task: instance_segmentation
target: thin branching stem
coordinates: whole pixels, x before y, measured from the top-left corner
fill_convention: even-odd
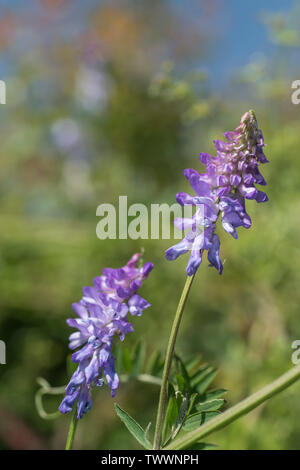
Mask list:
[[[268,399],[279,393],[300,379],[300,364],[287,372],[271,383],[221,414],[198,428],[175,440],[165,447],[164,450],[175,450],[186,449],[196,442],[226,426],[257,407]]]
[[[77,416],[76,406],[75,408],[70,425],[68,434],[66,444],[65,450],[71,450],[72,448],[76,430],[77,426]]]
[[[160,449],[161,445],[163,425],[165,416],[166,405],[167,397],[167,386],[173,359],[176,340],[184,309],[192,283],[194,279],[195,275],[187,277],[178,305],[174,319],[168,343],[165,360],[159,399],[155,432],[154,439],[154,449]]]

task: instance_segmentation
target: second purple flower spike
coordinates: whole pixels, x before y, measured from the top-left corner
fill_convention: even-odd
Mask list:
[[[208,260],[221,274],[223,269],[219,254],[220,243],[219,236],[215,233],[217,219],[221,217],[223,229],[235,238],[239,237],[235,228],[242,226],[248,229],[251,225],[251,220],[246,211],[245,204],[245,199],[254,199],[258,202],[264,202],[268,200],[267,195],[256,188],[256,184],[267,185],[259,170],[259,165],[268,162],[263,152],[264,142],[262,133],[258,126],[254,111],[250,110],[242,116],[240,124],[235,130],[224,134],[226,141],[215,140],[214,144],[217,152],[216,158],[204,152],[199,155],[200,160],[206,167],[206,171],[203,175],[192,169],[185,170],[185,176],[189,181],[196,195],[190,195],[186,193],[178,193],[176,197],[178,203],[182,205],[189,205],[198,206],[192,218],[175,219],[175,225],[182,230],[190,230],[183,240],[166,251],[166,259],[175,260],[182,254],[191,251],[186,271],[189,276],[193,275],[201,264],[203,253],[207,251]]]
[[[122,342],[127,334],[133,331],[133,327],[128,318],[128,314],[140,316],[145,308],[151,307],[149,303],[137,294],[143,280],[147,278],[153,268],[153,264],[149,262],[142,266],[138,266],[141,254],[135,254],[124,267],[118,269],[106,268],[102,271],[102,275],[94,279],[94,287],[83,287],[83,297],[79,302],[71,305],[78,318],[68,318],[67,325],[78,330],[69,336],[69,348],[77,351],[72,354],[72,361],[78,365],[65,390],[65,396],[59,407],[60,412],[64,414],[70,412],[77,401],[77,419],[81,418],[92,408],[92,399],[91,390],[93,386],[102,386],[105,379],[114,397],[119,385],[119,378],[114,366],[115,359],[112,353],[113,341],[118,336]]]

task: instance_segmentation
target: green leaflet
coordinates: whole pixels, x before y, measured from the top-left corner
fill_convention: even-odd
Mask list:
[[[227,390],[225,389],[217,389],[207,392],[206,392],[203,394],[201,394],[200,398],[202,402],[220,398],[221,397],[227,393]]]
[[[114,404],[115,408],[117,414],[121,420],[125,425],[129,431],[133,436],[143,447],[147,449],[151,449],[152,447],[146,436],[146,431],[144,431],[142,427],[126,412],[122,409],[116,404],[115,405]]]
[[[186,431],[191,431],[195,429],[196,429],[216,416],[220,413],[216,411],[212,411],[210,412],[205,412],[195,413],[186,419],[185,424],[184,422],[183,429]]]
[[[216,400],[206,401],[201,403],[197,403],[196,406],[197,411],[201,412],[214,411],[218,410],[224,405],[225,401],[224,399],[214,399]]]

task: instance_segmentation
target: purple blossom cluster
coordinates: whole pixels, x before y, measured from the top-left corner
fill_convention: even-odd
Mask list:
[[[199,157],[202,164],[206,165],[206,172],[202,174],[193,169],[187,169],[184,173],[196,195],[192,195],[182,192],[177,194],[176,199],[179,204],[198,206],[192,218],[177,218],[174,223],[179,229],[189,230],[186,236],[177,244],[169,248],[166,252],[166,259],[174,260],[190,250],[190,256],[186,271],[189,276],[193,275],[201,263],[204,251],[207,251],[208,262],[222,274],[223,266],[219,255],[220,243],[219,236],[215,233],[217,220],[220,216],[224,230],[237,239],[237,227],[242,226],[248,229],[251,225],[251,220],[246,211],[245,204],[245,199],[254,199],[258,202],[264,202],[268,200],[267,195],[256,188],[256,184],[267,185],[259,170],[260,165],[268,162],[263,152],[264,142],[262,133],[258,126],[254,112],[250,110],[242,116],[240,124],[235,130],[224,134],[227,141],[215,140],[214,145],[217,152],[217,157],[202,152]]]
[[[112,349],[115,334],[122,342],[125,335],[133,331],[133,326],[128,320],[128,314],[140,316],[145,308],[151,305],[136,293],[153,268],[153,264],[149,262],[139,268],[140,254],[135,254],[124,267],[118,269],[104,268],[102,275],[95,278],[92,287],[83,287],[83,297],[78,303],[74,303],[72,307],[78,318],[71,318],[66,321],[69,326],[78,329],[69,336],[69,348],[73,350],[79,348],[72,356],[72,362],[79,364],[65,390],[65,396],[58,409],[64,414],[70,412],[77,401],[77,418],[79,419],[92,408],[92,399],[91,390],[92,386],[102,386],[106,381],[111,390],[112,397],[114,396],[119,385],[119,378],[115,370]]]

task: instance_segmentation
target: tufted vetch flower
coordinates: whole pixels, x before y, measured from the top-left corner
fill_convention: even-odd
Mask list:
[[[140,259],[140,254],[135,254],[124,268],[117,269],[105,268],[101,276],[95,278],[93,287],[83,287],[83,297],[79,302],[72,305],[73,310],[78,317],[67,319],[67,325],[78,330],[69,336],[69,348],[75,351],[72,356],[72,362],[78,365],[65,390],[65,396],[58,409],[64,414],[70,412],[77,401],[77,418],[80,418],[92,408],[92,399],[91,390],[93,386],[100,387],[106,382],[110,388],[113,397],[119,385],[119,378],[114,366],[115,359],[112,353],[113,342],[117,336],[122,342],[127,334],[133,332],[133,325],[128,319],[129,315],[140,316],[144,310],[151,305],[136,293],[143,281],[149,274],[153,267],[153,263],[147,263],[141,267],[137,267]]]
[[[138,263],[142,254],[136,253],[132,257],[124,267],[118,269],[108,268],[103,269],[102,275],[94,279],[94,286],[102,292],[115,299],[121,301],[130,297],[140,288],[143,280],[146,279],[153,268],[153,264],[149,262],[138,268]]]
[[[256,185],[267,185],[259,169],[260,165],[268,162],[263,152],[264,142],[261,130],[259,130],[254,112],[250,111],[242,116],[240,124],[235,130],[224,134],[226,141],[215,140],[214,143],[217,154],[215,157],[203,152],[199,156],[201,162],[206,168],[206,172],[202,174],[193,169],[187,169],[184,173],[196,195],[181,192],[176,195],[177,202],[183,206],[188,205],[196,206],[196,211],[193,218],[175,219],[175,226],[189,232],[179,243],[166,250],[166,258],[171,261],[190,250],[190,256],[186,273],[190,276],[194,274],[201,263],[204,252],[207,251],[208,261],[221,275],[223,268],[219,255],[220,241],[218,236],[215,232],[217,220],[221,219],[223,229],[237,239],[238,235],[236,229],[241,226],[248,229],[251,225],[251,220],[246,211],[245,199],[254,199],[258,202],[264,202],[268,200],[266,193],[257,189]]]

